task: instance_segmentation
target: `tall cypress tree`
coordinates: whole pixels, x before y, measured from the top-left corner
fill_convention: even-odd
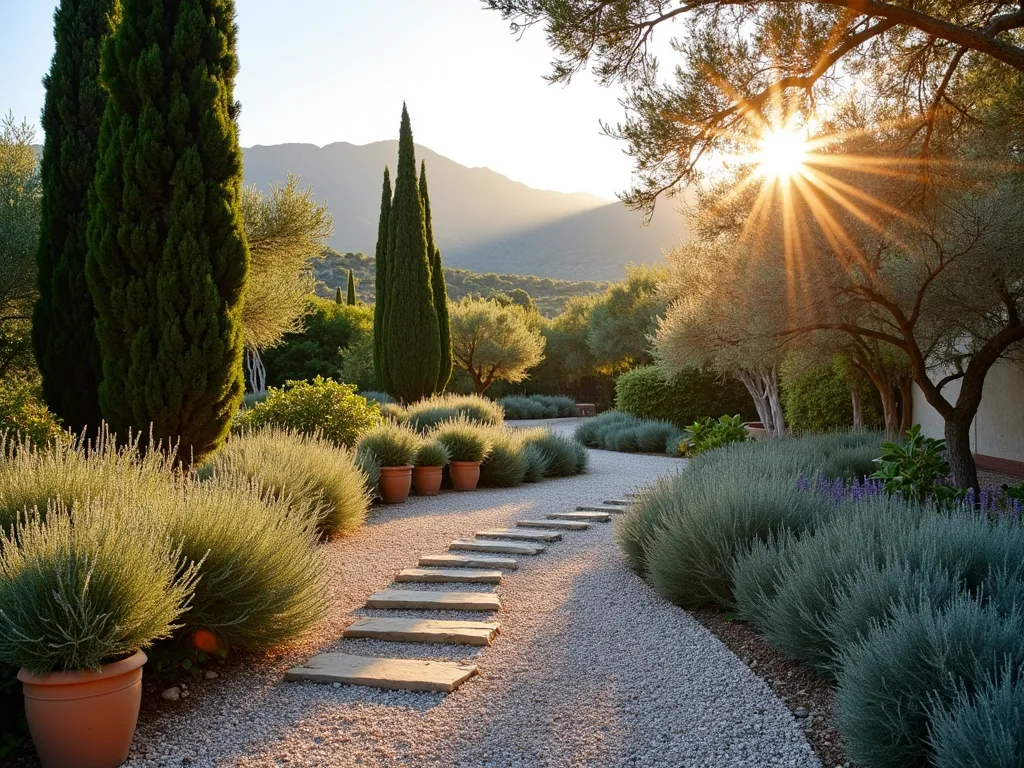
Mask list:
[[[387,259],[386,303],[383,348],[390,384],[389,393],[401,400],[411,402],[434,393],[436,389],[441,355],[437,315],[434,306],[423,203],[419,191],[413,138],[408,112],[403,104],[394,195],[390,214]]]
[[[375,376],[378,386],[384,391],[389,391],[390,380],[387,375],[386,361],[383,352],[386,303],[387,299],[386,283],[388,261],[387,256],[389,225],[392,202],[392,190],[389,170],[386,165],[384,172],[380,214],[379,218],[378,235],[375,252],[375,294],[373,344],[372,348]]]
[[[103,416],[122,437],[129,429],[151,431],[155,439],[178,439],[183,461],[200,461],[223,442],[243,394],[241,304],[249,263],[240,210],[242,156],[237,137],[238,106],[232,94],[236,70],[234,0],[124,0],[121,26],[103,47],[102,78],[110,93],[103,120],[88,236],[87,278],[97,311],[96,327],[103,368],[100,401]]]
[[[453,355],[447,291],[441,255],[434,239],[431,210],[425,166],[425,162],[421,161],[420,180],[420,193],[423,200],[427,246],[427,251],[430,258],[432,295],[438,319],[439,336],[441,353],[438,379],[434,390],[440,392],[445,389],[451,377],[453,369]]]
[[[347,300],[347,304],[351,306],[355,306],[357,302],[356,293],[356,285],[353,270],[350,269],[348,273]]]
[[[54,16],[55,50],[49,74],[44,78],[45,96],[42,121],[45,137],[40,169],[43,191],[41,203],[41,228],[37,255],[39,296],[34,311],[32,335],[45,401],[67,426],[77,432],[88,426],[97,427],[101,419],[98,393],[101,376],[100,356],[94,329],[95,308],[85,277],[87,245],[88,195],[94,179],[100,128],[108,93],[98,82],[103,41],[113,32],[120,18],[120,0],[63,0]]]
[[[342,292],[340,286],[337,286],[336,289],[335,303],[338,305],[342,305],[344,303],[342,297]]]

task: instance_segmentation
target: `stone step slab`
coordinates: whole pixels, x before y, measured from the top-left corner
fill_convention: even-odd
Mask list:
[[[425,567],[458,568],[481,568],[517,570],[517,560],[510,558],[506,558],[451,554],[443,555],[425,555],[420,557],[418,565]]]
[[[580,505],[576,507],[576,511],[585,512],[603,512],[611,514],[620,514],[626,511],[625,507],[594,505]]]
[[[589,522],[565,520],[522,520],[515,522],[517,526],[525,527],[555,529],[576,531],[587,530],[591,527]]]
[[[411,568],[405,568],[394,579],[398,583],[407,582],[430,583],[474,583],[497,584],[501,583],[502,577],[501,571],[462,568],[458,569]]]
[[[633,500],[625,499],[608,499],[602,501],[602,504],[608,506],[623,506],[623,507],[632,505],[634,502]]]
[[[451,692],[479,671],[476,665],[447,662],[404,659],[392,659],[356,656],[342,653],[325,653],[312,658],[304,666],[291,669],[285,674],[285,680],[348,684],[398,690],[442,692]]]
[[[479,646],[489,646],[497,634],[500,624],[491,622],[460,621],[425,619],[395,618],[370,618],[360,617],[344,631],[344,638],[370,638],[388,641],[457,644]]]
[[[371,608],[401,610],[479,611],[496,611],[500,609],[500,601],[497,594],[476,592],[455,592],[400,590],[389,589],[378,592],[368,598],[364,607]]]
[[[519,530],[512,528],[500,528],[481,531],[476,533],[476,538],[481,539],[509,539],[521,541],[550,542],[560,541],[562,538],[562,533],[555,531],[529,531]]]
[[[606,523],[610,521],[610,514],[605,512],[563,512],[559,513],[551,513],[547,515],[547,519],[595,522],[604,522]]]
[[[451,551],[465,551],[521,555],[536,555],[546,550],[546,546],[534,543],[487,540],[482,539],[473,541],[457,540],[448,545]]]

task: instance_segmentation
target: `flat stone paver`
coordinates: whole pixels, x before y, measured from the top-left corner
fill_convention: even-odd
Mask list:
[[[525,531],[512,528],[499,528],[480,531],[475,534],[477,538],[492,539],[492,538],[517,540],[522,541],[551,542],[560,541],[562,538],[562,533],[553,531]]]
[[[609,506],[629,506],[635,503],[631,500],[627,499],[608,499],[602,501],[602,504]]]
[[[389,641],[455,644],[479,646],[489,646],[497,634],[500,626],[497,622],[486,622],[399,618],[369,618],[361,617],[344,630],[344,638],[370,638]]]
[[[587,530],[591,527],[588,522],[565,520],[521,520],[516,522],[516,526],[577,531]]]
[[[403,610],[498,611],[500,609],[500,601],[497,594],[482,592],[452,592],[405,590],[393,590],[389,589],[378,592],[368,598],[365,605],[368,608]]]
[[[483,540],[468,541],[464,540],[456,540],[449,545],[449,549],[455,551],[467,551],[525,555],[537,555],[546,550],[546,546],[541,544]]]
[[[476,665],[447,662],[380,658],[357,656],[341,653],[325,653],[314,657],[303,666],[290,669],[285,675],[285,680],[348,684],[397,690],[451,692],[479,671]]]
[[[620,514],[626,511],[625,507],[594,505],[580,505],[576,507],[576,511],[585,512],[603,512],[613,514]]]
[[[597,522],[610,522],[610,514],[605,512],[561,512],[559,513],[550,513],[546,516],[548,519]]]
[[[478,583],[497,584],[501,583],[502,577],[501,571],[462,568],[458,569],[406,568],[396,575],[395,582],[444,583]]]
[[[499,568],[509,570],[516,570],[518,566],[517,561],[511,558],[504,558],[468,555],[446,554],[442,555],[425,555],[420,557],[418,565],[427,567],[466,568]]]

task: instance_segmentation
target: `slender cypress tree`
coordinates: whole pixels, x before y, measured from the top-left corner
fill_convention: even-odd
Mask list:
[[[42,183],[41,224],[37,256],[39,297],[34,310],[32,337],[42,381],[43,396],[50,408],[73,431],[100,425],[99,390],[101,367],[94,327],[95,310],[85,277],[87,245],[88,195],[94,179],[101,122],[108,94],[99,81],[102,42],[113,32],[120,18],[120,0],[63,0],[54,16],[55,50],[49,74],[44,78],[45,98],[42,120],[45,137],[40,170]]]
[[[399,144],[399,156],[389,226],[387,258],[386,310],[382,351],[385,358],[390,383],[389,394],[408,403],[436,392],[441,354],[437,315],[434,307],[423,204],[419,190],[413,138],[408,112],[403,104]]]
[[[350,269],[348,273],[347,300],[347,304],[351,306],[355,306],[357,302],[355,280],[353,270]]]
[[[386,165],[384,172],[378,235],[375,252],[375,304],[374,308],[373,353],[374,368],[377,385],[384,391],[389,391],[390,380],[387,375],[386,361],[383,352],[385,316],[387,295],[386,284],[388,260],[387,256],[389,225],[392,202],[392,190],[389,170]]]
[[[337,286],[336,289],[335,303],[338,305],[342,305],[344,303],[342,299],[342,292],[340,286]]]
[[[441,255],[434,239],[431,210],[425,166],[425,162],[421,161],[420,180],[420,192],[424,208],[427,249],[430,258],[432,295],[437,315],[441,353],[438,379],[434,390],[440,392],[445,389],[451,377],[453,369],[453,354],[447,291]]]
[[[184,462],[199,462],[223,442],[243,394],[241,306],[249,260],[240,211],[242,156],[237,137],[238,106],[232,94],[236,70],[234,0],[124,0],[121,26],[103,47],[102,78],[110,93],[103,120],[88,236],[87,278],[97,311],[96,328],[103,368],[100,399],[103,416],[122,437],[129,429],[151,431],[155,439],[177,439]]]

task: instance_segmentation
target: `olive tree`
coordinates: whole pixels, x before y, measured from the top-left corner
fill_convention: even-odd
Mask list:
[[[467,297],[451,306],[451,318],[453,353],[456,366],[466,371],[473,380],[476,393],[483,394],[498,379],[514,383],[522,381],[528,376],[528,372],[544,359],[545,340],[539,328],[539,316],[515,304],[502,305],[495,302]]]
[[[326,204],[314,200],[312,187],[300,191],[297,178],[290,175],[285,183],[272,185],[269,194],[264,194],[255,187],[244,187],[242,195],[243,222],[250,252],[250,270],[242,312],[248,380],[253,392],[263,392],[266,385],[266,371],[260,353],[278,344],[287,333],[301,331],[301,319],[309,310],[309,298],[315,283],[311,263],[321,257],[326,239],[333,233],[333,221]]]

